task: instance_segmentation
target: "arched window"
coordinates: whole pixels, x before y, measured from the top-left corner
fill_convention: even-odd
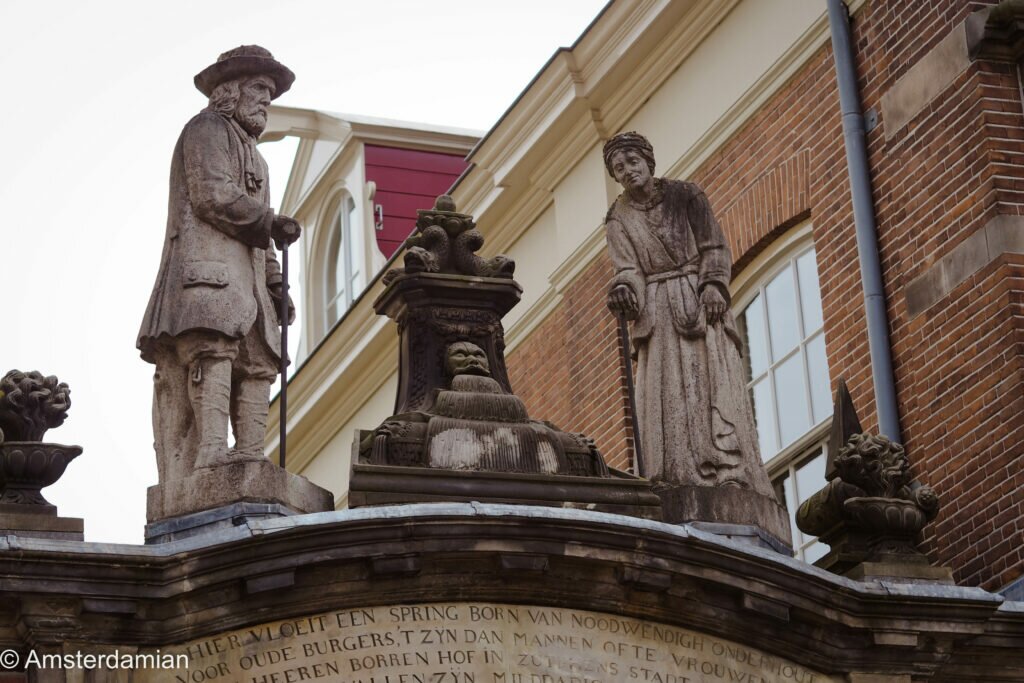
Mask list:
[[[363,248],[361,232],[357,218],[356,205],[351,196],[344,194],[338,202],[328,223],[329,235],[326,257],[325,284],[325,333],[333,327],[349,307],[361,288],[362,254]]]
[[[804,239],[787,239],[759,259],[752,275],[735,298],[738,325],[743,339],[746,376],[756,419],[761,452],[780,500],[788,509],[792,520],[799,505],[824,486],[828,426],[832,413],[829,370],[825,350],[823,319],[815,250],[809,240],[809,225],[796,233]],[[826,553],[828,547],[799,531],[792,522],[793,541],[799,557],[811,563]]]

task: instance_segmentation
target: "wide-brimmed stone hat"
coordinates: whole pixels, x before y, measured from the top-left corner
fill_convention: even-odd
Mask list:
[[[202,71],[194,77],[195,86],[208,98],[215,88],[222,83],[242,76],[265,75],[271,77],[276,84],[274,96],[274,100],[288,90],[294,81],[295,75],[291,70],[274,59],[272,54],[266,49],[256,45],[243,45],[221,54],[216,62]]]

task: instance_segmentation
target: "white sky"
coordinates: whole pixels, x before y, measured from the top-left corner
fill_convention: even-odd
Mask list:
[[[166,220],[167,184],[171,152],[183,124],[206,104],[191,79],[225,50],[244,44],[262,44],[298,75],[294,86],[277,104],[488,130],[558,47],[571,44],[602,8],[606,0],[420,2],[392,0],[361,1],[137,2],[0,2],[0,69],[5,83],[0,102],[0,303],[0,374],[14,368],[54,374],[71,386],[73,404],[65,425],[48,433],[47,440],[85,447],[59,483],[43,491],[64,516],[84,517],[86,540],[142,543],[146,489],[157,481],[151,426],[151,366],[139,360],[134,341],[157,270]],[[272,187],[279,198],[289,170],[291,145],[261,145],[271,167]]]

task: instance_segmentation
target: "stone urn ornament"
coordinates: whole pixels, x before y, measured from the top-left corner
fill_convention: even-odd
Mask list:
[[[880,435],[866,434],[853,434],[834,460],[841,480],[864,493],[844,499],[842,507],[852,526],[875,534],[876,538],[872,549],[874,553],[896,553],[917,554],[914,539],[928,521],[934,518],[938,511],[938,498],[932,488],[912,481],[909,469],[910,464],[902,446]]]
[[[840,380],[837,391],[830,450],[833,454],[826,468],[827,486],[805,500],[797,512],[796,524],[804,533],[817,536],[832,549],[815,564],[831,571],[855,578],[883,578],[951,582],[948,568],[931,566],[927,558],[917,547],[917,539],[924,526],[938,515],[939,499],[934,489],[913,479],[904,447],[882,435],[863,433],[844,380]]]
[[[0,505],[17,505],[19,512],[53,512],[56,508],[42,496],[41,489],[54,484],[63,474],[68,464],[82,452],[82,447],[42,441],[46,432],[63,424],[71,404],[69,387],[54,376],[44,376],[37,371],[27,372],[11,370],[0,381]]]

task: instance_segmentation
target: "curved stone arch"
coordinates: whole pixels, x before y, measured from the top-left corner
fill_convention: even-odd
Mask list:
[[[762,669],[767,680],[793,683],[864,680],[851,672],[884,673],[909,682],[911,674],[926,670],[929,680],[1018,680],[1024,665],[1021,647],[1021,611],[999,609],[1003,598],[976,588],[913,584],[894,586],[841,578],[796,560],[693,528],[592,511],[476,503],[437,503],[328,512],[250,522],[212,534],[147,547],[89,543],[59,548],[46,539],[18,539],[18,548],[0,554],[0,570],[19,578],[0,587],[0,616],[15,627],[0,630],[0,650],[61,652],[62,643],[72,642],[85,651],[188,651],[197,667],[245,645],[222,634],[241,628],[251,641],[262,641],[266,623],[289,619],[289,636],[316,636],[326,624],[306,616],[419,607],[488,603],[529,609],[587,611],[599,619],[620,616],[653,633],[667,626],[692,631],[706,657]],[[688,655],[686,645],[657,647],[655,653],[665,663],[672,654]],[[620,631],[595,634],[597,648],[622,640]],[[169,680],[167,672],[138,672],[136,680]],[[711,639],[722,639],[742,647],[734,652],[714,647]],[[289,644],[271,634],[265,649]],[[630,649],[621,654],[642,666],[643,658]],[[409,628],[421,628],[415,616]],[[672,662],[685,670],[685,659]]]

